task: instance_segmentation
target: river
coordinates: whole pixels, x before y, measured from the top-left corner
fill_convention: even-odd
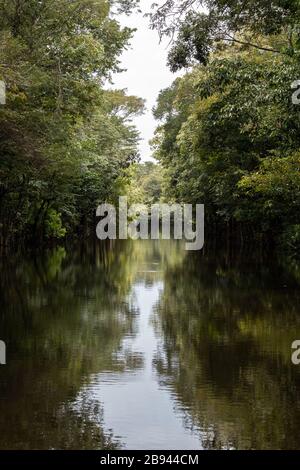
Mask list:
[[[300,367],[291,363],[291,343],[300,337],[300,270],[297,264],[262,260],[251,255],[230,255],[226,252],[210,253],[186,252],[183,243],[175,241],[124,241],[108,246],[100,243],[66,248],[61,247],[39,253],[14,256],[1,260],[0,339],[6,342],[8,364],[0,366],[0,449],[281,449],[295,449],[300,447]]]

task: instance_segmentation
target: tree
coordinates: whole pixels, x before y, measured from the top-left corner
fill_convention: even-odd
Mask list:
[[[253,50],[241,51],[239,46],[232,46],[223,51],[214,54],[207,66],[194,67],[191,72],[176,80],[170,88],[161,92],[154,114],[160,121],[153,144],[156,157],[164,167],[168,177],[167,194],[179,202],[204,203],[206,207],[207,231],[212,237],[216,226],[231,231],[233,236],[274,239],[278,241],[293,225],[296,239],[299,220],[299,201],[296,195],[299,189],[297,183],[299,163],[297,157],[300,145],[299,137],[300,125],[298,107],[292,104],[290,87],[295,77],[300,75],[299,63],[286,55],[270,55],[263,51]],[[271,191],[276,181],[280,186]],[[282,200],[279,204],[278,193]],[[291,174],[296,171],[294,179]]]
[[[143,101],[133,97],[127,97],[124,91],[114,92],[106,90],[104,85],[110,80],[112,72],[119,72],[119,56],[130,40],[133,31],[127,28],[122,29],[115,18],[114,11],[121,9],[128,13],[137,4],[126,1],[84,0],[79,1],[63,0],[0,0],[0,78],[7,84],[7,105],[0,108],[0,188],[1,240],[6,243],[18,236],[36,238],[63,236],[65,229],[72,232],[78,224],[85,230],[92,220],[97,203],[114,197],[118,178],[127,166],[138,157],[137,143],[138,135],[130,120],[134,114],[143,111]]]
[[[133,204],[144,204],[149,207],[154,204],[160,202],[163,193],[164,177],[163,167],[154,163],[149,161],[144,163],[138,163],[130,167],[126,173],[124,180],[123,178],[124,189],[128,197],[130,205]]]
[[[210,54],[226,44],[239,44],[245,47],[250,47],[275,53],[299,56],[300,36],[299,22],[300,18],[300,8],[298,0],[180,0],[167,0],[160,6],[154,4],[155,11],[150,14],[152,27],[158,29],[161,36],[165,35],[173,37],[174,42],[169,54],[169,65],[173,71],[190,66],[195,63],[207,64]]]

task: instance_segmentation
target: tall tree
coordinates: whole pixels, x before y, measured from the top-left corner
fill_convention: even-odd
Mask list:
[[[18,235],[40,237],[62,236],[78,223],[86,227],[91,219],[97,203],[113,196],[117,179],[127,165],[138,157],[137,145],[138,135],[131,123],[131,116],[143,110],[143,100],[127,97],[123,91],[113,93],[105,90],[113,72],[119,72],[119,57],[131,38],[132,31],[119,25],[114,12],[121,10],[128,13],[138,2],[95,0],[0,0],[0,78],[7,84],[7,105],[0,108],[0,201],[2,242]]]

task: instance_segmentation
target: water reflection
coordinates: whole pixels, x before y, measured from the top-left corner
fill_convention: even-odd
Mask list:
[[[159,326],[165,345],[165,356],[157,356],[157,367],[162,385],[172,384],[186,412],[187,421],[192,429],[199,428],[202,432],[202,443],[205,448],[268,449],[300,448],[299,430],[300,420],[300,369],[290,364],[291,339],[300,337],[300,295],[297,277],[275,265],[271,265],[241,262],[233,264],[224,258],[199,258],[191,256],[175,269],[165,272],[164,291],[159,304]]]
[[[128,354],[138,358],[143,356],[144,360],[142,369],[128,371],[127,373],[117,373],[111,371],[95,375],[92,384],[83,391],[91,397],[98,398],[104,410],[105,427],[109,431],[110,425],[116,436],[128,449],[178,449],[178,447],[186,449],[197,449],[200,445],[199,438],[183,426],[182,419],[176,408],[176,398],[171,387],[161,387],[157,378],[153,365],[154,357],[160,347],[160,340],[156,337],[152,324],[153,309],[159,298],[163,285],[160,281],[150,282],[146,285],[142,282],[137,283],[134,287],[132,294],[132,300],[137,307],[140,314],[137,333],[134,338],[125,338],[121,352],[124,356]]]
[[[224,254],[203,255],[198,253],[187,253],[180,242],[135,242],[100,245],[66,249],[60,248],[41,255],[1,261],[0,336],[7,344],[7,365],[0,368],[0,449],[7,449],[85,449],[142,448],[146,449],[251,448],[300,448],[298,433],[300,422],[300,368],[291,364],[291,341],[300,338],[300,310],[299,271],[297,266],[281,267],[277,264],[237,260]]]

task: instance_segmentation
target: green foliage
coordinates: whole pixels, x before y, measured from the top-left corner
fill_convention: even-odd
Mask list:
[[[62,225],[61,214],[57,213],[55,210],[51,209],[47,212],[47,216],[45,222],[46,236],[50,238],[63,238],[66,234],[66,229],[62,227]]]
[[[125,185],[124,189],[128,197],[130,204],[144,204],[150,207],[153,204],[160,202],[162,196],[164,175],[163,168],[159,165],[155,164],[152,162],[144,162],[146,163],[132,165],[128,171],[124,181]]]
[[[168,0],[159,7],[155,5],[155,10],[150,14],[152,27],[158,29],[161,36],[166,35],[175,38],[169,54],[169,65],[174,71],[196,63],[207,64],[211,53],[229,44],[238,44],[245,48],[252,47],[266,51],[299,56],[299,50],[300,32],[299,28],[300,16],[300,6],[298,0],[250,0],[246,1],[240,0]]]
[[[257,171],[243,177],[239,183],[239,187],[245,195],[249,197],[249,207],[253,206],[252,211],[258,219],[265,218],[269,221],[281,221],[288,224],[298,219],[297,215],[300,205],[300,155],[297,153],[289,157],[275,157],[264,160]]]
[[[181,78],[177,79],[169,89],[161,92],[154,114],[160,121],[153,143],[155,156],[165,168],[168,180],[167,195],[181,202],[205,203],[209,229],[215,224],[230,224],[236,227],[239,234],[259,236],[263,234],[268,237],[280,239],[281,235],[291,225],[299,224],[300,194],[299,164],[300,132],[299,108],[292,104],[290,87],[295,77],[300,77],[300,64],[287,56],[271,55],[261,51],[241,51],[239,47],[232,46],[212,57],[206,67],[198,66]]]
[[[1,238],[6,244],[18,236],[38,238],[62,236],[65,231],[74,232],[75,227],[86,231],[93,221],[97,203],[113,198],[117,190],[117,181],[127,166],[137,159],[138,134],[130,119],[143,110],[143,101],[135,97],[126,96],[125,90],[111,91],[104,88],[113,73],[119,71],[119,57],[131,38],[132,31],[127,28],[121,29],[112,12],[120,7],[128,13],[135,4],[126,1],[86,0],[81,1],[55,0],[0,0],[0,78],[7,83],[7,105],[0,107],[0,195]],[[53,214],[61,214],[62,228],[56,218]]]
[[[300,76],[298,54],[300,9],[298,2],[290,2],[257,0],[248,2],[218,1],[193,1],[170,0],[152,16],[152,25],[160,30],[160,34],[177,34],[169,55],[169,64],[173,70],[195,65],[183,78],[177,79],[169,89],[161,92],[154,114],[161,123],[157,130],[153,144],[156,156],[166,169],[168,176],[168,195],[180,201],[205,203],[207,215],[210,224],[242,225],[237,232],[259,236],[266,233],[269,239],[285,240],[294,231],[293,245],[298,243],[295,228],[299,222],[299,165],[300,131],[299,108],[291,103],[291,83]],[[207,7],[206,12],[200,10],[203,5]]]

